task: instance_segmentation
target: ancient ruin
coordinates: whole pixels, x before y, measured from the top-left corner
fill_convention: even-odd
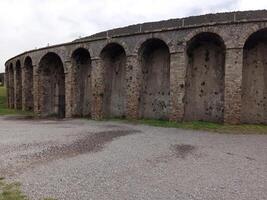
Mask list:
[[[115,117],[160,119],[179,121],[187,121],[198,120],[236,124],[241,123],[262,123],[267,124],[267,82],[265,82],[267,75],[267,10],[251,11],[221,13],[133,25],[126,27],[106,31],[68,43],[43,48],[29,51],[14,57],[6,62],[6,82],[8,97],[8,107],[13,108],[33,111],[41,116],[55,115],[61,117],[86,117],[94,119]]]

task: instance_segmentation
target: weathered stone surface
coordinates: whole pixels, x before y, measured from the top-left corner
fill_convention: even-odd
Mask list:
[[[240,123],[241,100],[241,94],[242,72],[242,49],[226,49],[225,68],[225,83],[224,94],[225,92],[224,101],[224,121],[227,123]]]
[[[144,43],[139,54],[140,58],[140,64],[142,71],[141,77],[140,110],[140,117],[143,118],[166,119],[169,119],[170,101],[170,55],[168,46],[162,41],[157,39],[151,39]]]
[[[18,60],[17,59],[15,70],[15,74],[14,72],[15,78],[15,107],[17,109],[21,109],[22,107],[22,71],[21,62]]]
[[[170,62],[170,120],[175,121],[182,121],[184,117],[184,104],[185,86],[186,66],[186,56],[185,52],[176,52],[172,54],[171,53]]]
[[[224,114],[224,73],[225,51],[225,47],[218,36],[214,34],[208,33],[204,33],[196,36],[192,40],[189,44],[187,52],[188,56],[188,65],[186,81],[185,111],[185,120],[190,121],[200,120],[203,121],[209,121],[222,122]]]
[[[126,113],[126,88],[127,90],[126,81],[126,54],[122,46],[112,43],[105,47],[101,53],[101,62],[104,72],[104,95],[103,93],[104,99],[103,106],[104,112],[104,116],[108,118],[111,117],[125,117]]]
[[[38,89],[39,95],[39,100],[38,105],[39,103],[41,115],[48,116],[52,115],[53,116],[65,117],[65,76],[63,64],[60,58],[56,54],[52,53],[48,53],[41,59],[39,69],[39,80],[40,80]]]
[[[72,106],[72,116],[76,116],[78,117],[85,116],[90,117],[91,115],[92,90],[91,77],[91,73],[92,69],[91,64],[91,57],[87,49],[80,48],[75,51],[74,52],[72,56],[72,63],[70,71],[71,71],[71,80],[68,84],[72,85],[71,91],[72,93],[72,100],[71,98]]]
[[[243,61],[243,73],[242,75],[243,79],[242,84],[242,107],[241,120],[246,123],[267,123],[267,84],[266,80],[267,74],[267,31],[265,30],[256,33],[252,35],[246,43],[244,48]]]
[[[30,57],[27,57],[24,62],[24,66],[22,72],[22,109],[25,110],[29,111],[33,111],[34,107],[33,90],[33,68],[32,61]]]
[[[267,10],[221,13],[133,25],[102,32],[64,44],[52,46],[23,53],[11,59],[6,62],[6,81],[8,97],[8,107],[13,108],[31,110],[40,115],[46,115],[55,114],[62,117],[86,116],[95,119],[110,117],[169,119],[174,121],[193,120],[201,120],[231,123],[267,123],[267,103],[265,99],[265,86],[266,50]],[[53,53],[53,59],[46,58]]]
[[[126,68],[126,83],[127,89],[126,93],[127,97],[126,99],[127,113],[127,117],[131,119],[138,119],[139,117],[139,107],[140,97],[141,77],[141,68],[138,61],[138,56],[136,55],[130,55],[127,57]]]

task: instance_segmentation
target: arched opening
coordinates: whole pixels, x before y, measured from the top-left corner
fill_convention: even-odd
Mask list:
[[[105,86],[104,95],[104,113],[105,117],[125,117],[126,85],[126,54],[124,48],[118,44],[111,43],[104,48],[101,53],[101,58],[104,69],[104,82]]]
[[[40,108],[40,111],[43,116],[56,116],[61,118],[65,118],[65,77],[63,64],[60,58],[57,54],[53,53],[47,53],[41,60],[39,64],[39,90],[40,100],[39,104]]]
[[[143,43],[139,52],[139,59],[142,70],[142,83],[140,97],[140,103],[139,112],[141,118],[162,119],[169,119],[170,99],[170,54],[168,46],[161,40],[157,39],[150,39]]]
[[[201,33],[197,35],[192,39],[191,39],[187,45],[187,59],[188,57],[186,80],[185,111],[185,120],[190,121],[196,120],[200,121],[223,122],[224,114],[224,85],[225,63],[225,46],[223,41],[217,34],[211,33]]]
[[[14,95],[15,97],[14,88],[14,70],[12,62],[9,67],[8,74],[9,72],[9,89],[8,91],[9,95],[8,93],[9,102],[9,106],[10,108],[14,108]]]
[[[92,97],[91,76],[91,58],[89,53],[88,50],[82,48],[76,49],[72,55],[72,61],[73,83],[73,112],[73,116],[91,116],[91,101]]]
[[[22,74],[21,63],[19,60],[16,62],[16,66],[15,71],[16,69],[15,75],[15,79],[16,83],[15,88],[15,108],[17,109],[21,109],[22,107]]]
[[[30,57],[26,57],[25,61],[24,62],[24,72],[25,70],[24,77],[25,75],[24,82],[24,90],[25,106],[25,110],[29,111],[33,111],[34,104],[33,101],[33,70],[32,59]]]
[[[241,121],[245,123],[267,123],[267,79],[266,81],[267,73],[267,29],[263,29],[251,35],[247,40],[244,46],[243,57],[242,87],[242,102],[241,117]]]

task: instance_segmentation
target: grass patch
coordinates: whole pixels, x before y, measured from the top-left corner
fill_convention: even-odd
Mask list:
[[[20,183],[15,182],[13,183],[6,183],[4,180],[4,178],[0,178],[0,200],[29,200],[29,198],[25,195],[23,193],[20,188]],[[54,200],[56,199],[50,198],[46,198],[43,200]]]
[[[0,200],[28,200],[28,199],[20,190],[20,184],[15,182],[16,183],[6,183],[4,180],[4,178],[0,178]]]
[[[134,120],[120,119],[116,118],[114,119],[109,119],[107,120],[117,121],[121,121],[129,123],[140,124],[159,127],[174,128],[186,129],[191,130],[198,130],[214,132],[223,133],[247,134],[267,134],[267,125],[250,125],[246,124],[238,125],[233,125],[223,124],[208,122],[199,121],[187,122],[173,122],[164,120],[142,119],[138,120]]]
[[[35,115],[31,112],[25,111],[20,110],[12,109],[7,108],[7,101],[6,92],[6,88],[2,86],[0,86],[0,116],[3,115],[20,115],[33,116]]]

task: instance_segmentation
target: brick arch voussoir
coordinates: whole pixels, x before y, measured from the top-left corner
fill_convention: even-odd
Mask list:
[[[240,38],[241,36],[240,43],[240,47],[244,48],[244,47],[250,36],[259,31],[264,30],[262,29],[267,29],[267,23],[266,23],[262,25],[260,25],[256,24],[247,29],[245,33],[241,34]]]
[[[169,41],[168,43],[168,41],[165,37],[161,36],[155,36],[151,35],[150,37],[142,38],[140,41],[139,39],[135,46],[134,51],[133,51],[135,55],[138,55],[141,49],[143,44],[149,40],[153,39],[157,39],[163,41],[161,42],[165,43],[169,50],[169,52],[171,52],[173,48],[172,49],[172,44],[171,46]]]
[[[48,53],[52,53],[58,56],[60,59],[63,65],[64,71],[64,73],[68,73],[68,69],[66,65],[66,61],[65,63],[66,60],[64,56],[58,52],[56,51],[46,51],[44,52],[38,56],[37,63],[37,69],[39,73],[40,71],[40,63],[43,57],[47,55]]]
[[[106,47],[111,44],[116,44],[122,47],[125,52],[126,56],[130,55],[130,53],[127,43],[121,40],[115,39],[109,39],[104,43],[103,43],[99,49],[99,52],[97,52],[98,57],[100,58],[101,56],[101,54],[105,47]]]
[[[226,39],[224,35],[221,31],[215,28],[211,27],[202,27],[202,28],[195,30],[193,30],[184,38],[185,48],[186,49],[189,42],[195,37],[200,34],[205,33],[209,33],[217,35],[221,40],[223,43],[226,49],[230,44],[226,41]]]

